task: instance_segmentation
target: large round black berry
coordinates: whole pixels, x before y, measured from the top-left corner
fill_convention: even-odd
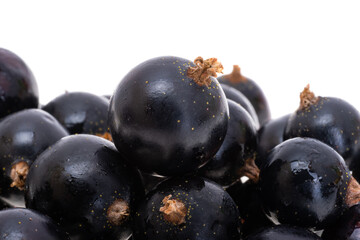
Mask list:
[[[205,164],[217,151],[220,147],[226,134],[228,119],[228,105],[224,94],[217,80],[212,75],[217,71],[221,71],[222,67],[215,59],[204,60],[200,58],[196,59],[196,65],[188,60],[176,57],[159,57],[145,61],[130,71],[121,81],[111,99],[109,117],[111,133],[114,142],[119,151],[126,155],[128,159],[143,171],[156,173],[160,175],[179,175],[194,171],[199,167]]]
[[[176,177],[164,181],[157,186],[154,190],[147,194],[146,198],[139,207],[135,216],[134,229],[133,235],[135,240],[156,239],[173,239],[184,240],[188,239],[227,240],[237,240],[240,238],[239,231],[239,214],[236,205],[230,196],[218,185],[203,178],[197,177]]]
[[[271,151],[265,164],[261,169],[260,176],[260,188],[261,198],[265,212],[276,222],[295,225],[317,229],[321,229],[335,221],[341,213],[359,199],[353,198],[350,186],[356,185],[347,168],[343,159],[337,152],[327,145],[315,139],[307,138],[293,138],[278,145]]]
[[[23,206],[23,191],[27,175],[29,168],[38,155],[63,137],[68,135],[67,131],[65,130],[55,118],[46,112],[39,109],[25,109],[6,116],[0,123],[0,168],[1,172],[0,177],[0,195],[5,198],[13,204],[19,206]]]
[[[106,134],[110,135],[108,128],[108,115],[109,101],[103,97],[85,92],[72,92],[68,93],[65,93],[59,96],[48,103],[42,109],[48,112],[52,115],[68,130],[70,134],[89,134],[107,137]]]
[[[14,208],[0,211],[0,233],[1,239],[8,240],[41,240],[39,239],[48,240],[70,240],[69,236],[53,222],[53,220],[48,217],[33,210],[21,208]]]
[[[129,236],[131,232],[130,225],[137,201],[143,197],[144,191],[138,171],[126,163],[123,157],[116,149],[113,143],[100,137],[90,135],[81,134],[65,137],[41,154],[31,166],[26,183],[26,191],[25,198],[27,207],[41,212],[50,216],[62,226],[70,234],[80,236],[80,239],[121,239]]]
[[[308,137],[315,138],[327,144],[333,148],[347,161],[351,161],[360,145],[360,114],[357,109],[342,99],[331,97],[316,97],[310,90],[308,84],[300,96],[300,107],[289,118],[284,133],[284,139],[287,139],[295,137]]]
[[[5,49],[0,48],[0,118],[1,118],[11,113],[27,108],[37,108],[39,103],[39,99],[38,88],[37,83],[31,71],[21,58],[20,58],[15,54]]]

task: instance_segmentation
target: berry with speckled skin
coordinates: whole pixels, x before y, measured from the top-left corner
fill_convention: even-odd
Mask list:
[[[327,144],[336,150],[345,160],[349,166],[360,144],[360,114],[357,109],[345,101],[340,98],[315,96],[310,90],[308,84],[304,89],[300,96],[300,108],[289,117],[284,133],[284,140],[296,137],[308,137],[315,138]]]
[[[226,240],[237,240],[240,238],[239,231],[239,214],[236,205],[228,193],[215,183],[200,177],[176,177],[164,181],[148,194],[136,212],[135,217],[133,237],[137,240],[172,239],[184,240],[189,239]]]
[[[70,134],[89,134],[107,137],[106,135],[110,136],[108,126],[108,115],[109,101],[104,97],[85,92],[73,92],[69,93],[65,93],[54,99],[41,108],[52,115],[68,130]]]
[[[136,169],[125,162],[123,157],[116,149],[112,142],[96,136],[83,134],[78,134],[63,138],[40,155],[33,164],[30,169],[26,183],[26,189],[25,198],[27,207],[48,215],[56,221],[68,232],[72,235],[76,235],[81,239],[111,240],[126,239],[131,233],[130,226],[133,212],[138,201],[144,197],[144,191],[139,173]]]
[[[256,112],[261,126],[269,120],[271,119],[271,115],[269,106],[265,95],[261,89],[256,82],[242,75],[240,71],[240,67],[234,64],[233,73],[224,75],[218,77],[218,81],[222,84],[224,83],[233,87],[240,91],[240,92],[246,96],[253,106]]]
[[[0,233],[1,239],[8,240],[6,239],[13,240],[23,239],[26,240],[38,240],[42,239],[47,240],[70,240],[69,236],[61,229],[48,217],[37,212],[33,210],[21,208],[14,208],[0,211]]]
[[[200,175],[212,180],[225,187],[229,186],[235,182],[240,180],[240,178],[246,175],[251,178],[259,176],[254,176],[244,170],[249,161],[255,161],[257,146],[257,133],[255,123],[247,111],[237,103],[231,100],[228,100],[230,119],[229,117],[228,129],[223,144],[213,158],[203,167],[199,171]]]
[[[11,114],[5,117],[0,123],[0,169],[2,170],[0,176],[0,195],[8,201],[17,206],[23,206],[23,191],[25,184],[26,176],[30,166],[41,153],[60,139],[68,135],[68,133],[55,118],[46,112],[39,109],[26,109]]]
[[[39,103],[39,99],[38,88],[37,83],[31,71],[25,63],[15,54],[5,49],[0,48],[0,118],[17,111],[28,108],[38,108]]]
[[[315,234],[306,229],[294,226],[282,225],[278,225],[276,226],[268,227],[261,230],[251,235],[244,240],[320,240],[322,239]]]
[[[211,69],[223,69],[218,62],[211,63],[210,59],[204,61],[198,58],[195,63],[182,58],[169,56],[154,58],[146,61],[133,68],[121,81],[111,99],[110,104],[109,118],[111,134],[114,142],[119,151],[126,155],[129,161],[143,171],[166,176],[179,175],[195,171],[212,157],[220,147],[226,134],[228,119],[228,105],[223,90],[213,74],[206,78],[195,70],[210,66],[204,73],[212,73]]]
[[[332,223],[340,216],[345,209],[351,206],[360,199],[352,192],[358,185],[351,176],[343,159],[337,152],[327,145],[315,139],[307,138],[293,138],[278,145],[271,151],[265,164],[261,169],[259,182],[261,198],[264,209],[267,215],[277,222],[311,228],[319,230]]]

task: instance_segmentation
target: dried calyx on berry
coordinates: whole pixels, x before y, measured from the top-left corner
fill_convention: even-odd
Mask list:
[[[202,86],[204,85],[208,86],[211,82],[211,78],[209,77],[217,77],[217,73],[222,73],[223,69],[223,67],[221,63],[216,59],[218,58],[210,58],[205,60],[201,57],[199,55],[194,61],[194,62],[196,66],[194,67],[189,67],[187,71],[187,76],[195,81],[198,85]]]

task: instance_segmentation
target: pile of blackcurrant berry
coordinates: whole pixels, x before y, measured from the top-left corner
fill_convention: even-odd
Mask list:
[[[307,85],[300,94],[300,106],[294,112],[272,120],[265,94],[254,81],[242,75],[236,64],[231,74],[216,76],[224,71],[222,65],[216,58],[204,59],[200,56],[193,61],[173,56],[157,57],[141,63],[124,76],[111,96],[100,96],[85,92],[67,92],[40,106],[37,84],[32,72],[18,56],[8,50],[0,48],[0,171],[0,239],[26,240],[71,240],[283,240],[287,239],[360,240],[360,172],[360,112],[340,98],[316,96]]]

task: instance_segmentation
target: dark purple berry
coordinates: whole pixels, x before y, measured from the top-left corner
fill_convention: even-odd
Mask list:
[[[81,239],[112,240],[126,238],[132,233],[130,226],[137,202],[144,197],[144,191],[138,171],[128,164],[116,149],[112,142],[96,136],[83,134],[78,134],[63,138],[40,155],[33,164],[30,169],[26,183],[26,191],[25,198],[27,207],[33,209],[50,216],[72,235],[76,235]]]
[[[327,145],[315,139],[307,138],[294,138],[283,142],[275,147],[270,153],[266,162],[261,169],[259,185],[264,210],[269,217],[276,222],[320,230],[332,223],[349,207],[355,204],[359,201],[359,185],[351,175],[343,159],[337,152]]]
[[[300,95],[300,108],[290,116],[284,132],[284,140],[296,137],[309,137],[317,139],[327,144],[336,150],[347,162],[351,161],[356,152],[359,147],[360,141],[360,114],[357,109],[342,99],[331,97],[316,97],[313,92],[311,92],[308,84]]]
[[[23,197],[23,191],[25,186],[25,182],[29,168],[33,162],[41,153],[63,137],[68,135],[67,132],[53,116],[42,110],[38,109],[26,109],[11,114],[5,117],[0,123],[0,167],[1,171],[0,184],[0,194],[7,202],[16,206],[23,206],[24,202]]]
[[[199,56],[194,63],[188,60],[177,57],[158,57],[146,61],[135,67],[122,79],[110,101],[109,119],[112,138],[118,150],[124,154],[130,162],[143,171],[150,173],[154,173],[165,176],[180,175],[195,171],[211,159],[220,147],[226,134],[228,119],[228,105],[224,94],[215,76],[217,71],[222,71],[222,65],[215,59],[202,60]]]
[[[38,88],[37,83],[31,71],[21,58],[20,58],[15,54],[5,49],[0,48],[0,118],[17,111],[28,108],[38,108],[39,103],[39,99]]]
[[[204,178],[196,177],[176,177],[161,182],[155,189],[148,193],[145,199],[140,205],[135,215],[134,230],[133,236],[135,240],[158,239],[185,239],[230,240],[240,240],[239,229],[240,225],[239,218],[239,214],[236,205],[228,193],[221,188],[222,187]]]
[[[109,101],[103,97],[84,92],[73,92],[69,93],[65,93],[59,96],[48,103],[42,109],[48,112],[52,115],[68,130],[70,134],[90,134],[100,136],[105,138],[111,141],[108,124],[108,115]]]
[[[70,240],[69,236],[61,229],[59,227],[53,220],[48,217],[33,210],[21,208],[14,208],[0,211],[0,233],[1,239],[8,240],[41,240],[39,239],[48,240]]]

